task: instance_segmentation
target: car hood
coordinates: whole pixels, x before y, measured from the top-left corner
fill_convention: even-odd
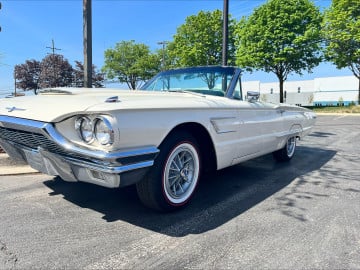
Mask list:
[[[164,109],[169,108],[206,108],[220,105],[228,99],[192,93],[156,92],[135,91],[114,89],[103,89],[65,88],[63,89],[56,89],[34,96],[27,96],[21,97],[0,99],[0,115],[4,115],[46,122],[56,122],[73,115],[78,114],[92,112],[110,112],[116,110]],[[117,97],[117,100],[113,98],[112,102],[106,101],[112,97]]]

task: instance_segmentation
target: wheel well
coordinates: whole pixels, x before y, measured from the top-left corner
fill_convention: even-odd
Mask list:
[[[203,167],[205,172],[209,172],[217,169],[217,163],[215,150],[213,142],[207,130],[200,124],[191,122],[189,123],[184,123],[177,126],[173,129],[171,131],[167,136],[173,133],[175,133],[181,130],[189,132],[196,140],[199,146],[203,163]]]

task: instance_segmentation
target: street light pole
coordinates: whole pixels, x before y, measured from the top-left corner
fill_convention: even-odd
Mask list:
[[[14,77],[14,97],[17,97],[17,92],[16,77],[16,70],[14,67],[14,75],[13,73]]]
[[[228,44],[228,20],[229,0],[224,0],[223,13],[223,38],[222,57],[222,64],[223,66],[227,66],[228,58],[227,60]]]
[[[162,69],[163,71],[165,68],[165,47],[168,43],[168,41],[161,41],[156,43],[159,45],[162,45]]]

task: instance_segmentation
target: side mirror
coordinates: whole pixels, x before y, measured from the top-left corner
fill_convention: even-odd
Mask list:
[[[249,91],[247,93],[247,101],[252,103],[255,102],[259,101],[260,95],[260,93],[259,92]]]

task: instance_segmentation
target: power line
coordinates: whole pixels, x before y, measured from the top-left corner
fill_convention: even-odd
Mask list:
[[[0,11],[2,8],[2,3],[0,1]],[[1,31],[1,25],[0,27],[0,33]]]
[[[53,38],[52,40],[52,46],[50,47],[46,46],[48,47],[45,47],[52,50],[52,54],[55,55],[55,51],[58,50],[62,50],[60,49],[55,47]]]
[[[55,52],[57,50],[62,50],[60,49],[55,47],[53,38],[52,41],[52,46],[50,47],[45,47],[52,50],[52,57],[53,55],[52,64],[54,85],[56,88],[57,84],[57,78],[56,69]]]

